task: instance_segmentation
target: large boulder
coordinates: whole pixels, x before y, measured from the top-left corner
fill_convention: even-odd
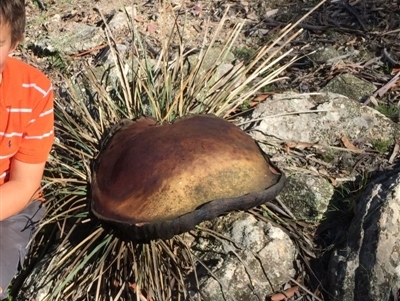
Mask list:
[[[370,147],[379,144],[390,145],[398,135],[400,127],[388,118],[374,109],[342,95],[331,93],[303,94],[289,92],[274,95],[258,105],[249,115],[238,119],[238,124],[256,140],[266,142],[259,145],[271,158],[272,162],[285,171],[288,176],[287,184],[280,196],[281,201],[290,209],[295,218],[309,222],[319,221],[324,215],[333,196],[334,187],[346,182],[355,181],[356,172],[353,167],[356,166],[356,158],[351,151],[344,152],[339,156],[339,152],[347,147],[340,147],[344,137],[358,147],[354,152],[362,152]],[[307,157],[308,163],[300,169],[292,163],[299,156]],[[297,150],[310,149],[314,155],[306,156]],[[281,152],[282,143],[286,144],[287,152]],[[379,167],[377,163],[368,167],[372,170]],[[336,168],[339,172],[333,173],[327,172]]]
[[[330,289],[332,296],[332,301],[367,301],[390,300],[391,295],[396,295],[400,287],[400,166],[390,172],[385,172],[374,180],[365,191],[357,206],[355,216],[349,229],[346,243],[342,248],[335,250],[330,263],[329,275]]]

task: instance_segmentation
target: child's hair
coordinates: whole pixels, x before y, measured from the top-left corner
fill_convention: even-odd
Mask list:
[[[6,25],[6,24],[10,26],[12,42],[13,46],[20,41],[22,41],[24,35],[26,18],[25,13],[25,0],[0,0],[0,25]]]

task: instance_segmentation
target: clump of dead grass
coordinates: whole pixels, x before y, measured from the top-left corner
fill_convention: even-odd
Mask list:
[[[128,59],[120,55],[111,30],[105,25],[108,44],[114,60],[114,68],[118,79],[110,82],[98,77],[92,67],[88,66],[75,78],[65,78],[65,97],[57,97],[55,106],[57,139],[46,172],[46,196],[48,200],[48,214],[41,225],[41,229],[55,224],[60,235],[52,252],[54,258],[41,269],[41,284],[52,287],[42,300],[142,300],[172,300],[201,299],[201,294],[193,294],[188,288],[187,275],[194,275],[194,291],[199,289],[196,268],[197,260],[180,235],[168,241],[156,240],[146,244],[139,244],[121,239],[113,229],[101,224],[91,215],[88,200],[91,178],[91,163],[101,148],[101,142],[110,127],[123,118],[135,118],[144,114],[150,115],[160,121],[172,121],[176,118],[189,114],[209,113],[226,118],[261,89],[280,79],[279,74],[292,63],[294,59],[284,65],[280,62],[291,52],[284,47],[300,34],[301,30],[295,30],[295,24],[285,27],[275,39],[257,51],[247,62],[238,63],[220,77],[215,76],[225,57],[231,50],[244,24],[237,24],[232,30],[230,36],[215,61],[215,65],[204,72],[200,72],[205,59],[214,46],[220,31],[225,30],[226,14],[210,37],[205,36],[204,43],[197,52],[196,63],[190,69],[186,62],[192,50],[186,51],[181,38],[185,33],[175,26],[172,33],[164,33],[171,38],[163,40],[161,49],[156,59],[150,59],[145,45],[132,19],[131,30],[134,42]],[[175,51],[170,47],[172,38],[178,38],[179,46]],[[131,68],[127,73],[126,65]]]

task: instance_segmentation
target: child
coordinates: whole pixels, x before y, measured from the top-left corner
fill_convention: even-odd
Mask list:
[[[37,69],[9,56],[23,38],[25,27],[25,5],[24,0],[0,0],[0,300],[7,297],[7,288],[22,264],[34,222],[45,214],[40,201],[32,201],[41,181],[45,165],[53,140],[53,93],[50,81]]]

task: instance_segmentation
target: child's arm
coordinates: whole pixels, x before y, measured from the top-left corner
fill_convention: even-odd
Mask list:
[[[0,221],[1,221],[23,210],[27,205],[37,189],[40,185],[44,169],[45,163],[31,164],[13,159],[11,164],[9,181],[0,186]]]

